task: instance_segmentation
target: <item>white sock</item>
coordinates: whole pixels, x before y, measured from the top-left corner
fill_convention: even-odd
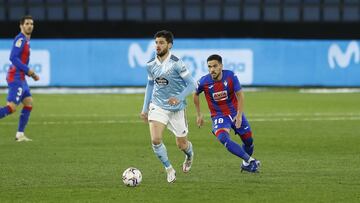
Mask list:
[[[20,138],[19,137],[24,135],[24,133],[22,132],[17,132],[16,134],[16,138]]]

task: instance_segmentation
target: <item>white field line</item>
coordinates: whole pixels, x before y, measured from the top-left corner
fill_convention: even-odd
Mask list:
[[[298,117],[302,116],[313,117],[324,117],[331,116],[335,117],[340,116],[360,116],[360,112],[340,113],[318,113],[314,112],[316,113],[274,113],[254,114],[246,114],[248,118],[261,117]],[[112,117],[126,118],[133,117],[139,117],[139,114],[40,114],[42,115],[38,115],[42,118],[53,117],[58,118],[65,117],[69,117],[73,118],[76,117],[78,118],[85,117],[91,118]],[[204,117],[209,117],[209,115],[204,115]],[[190,118],[192,115],[187,114]]]
[[[297,121],[301,122],[302,120],[303,122],[312,121],[358,121],[360,120],[360,116],[337,116],[335,117],[306,117],[300,118],[294,117],[272,118],[253,118],[249,119],[249,122],[286,122]],[[45,121],[41,122],[37,121],[31,122],[31,125],[82,125],[91,124],[89,125],[98,124],[126,124],[143,123],[143,122],[140,118],[136,120],[132,119],[133,120],[106,120],[88,121],[84,120],[74,121]],[[17,122],[13,121],[15,122],[0,122],[0,126],[13,125],[17,125]],[[205,122],[209,122],[208,118]],[[193,122],[191,121],[189,120],[189,122]]]

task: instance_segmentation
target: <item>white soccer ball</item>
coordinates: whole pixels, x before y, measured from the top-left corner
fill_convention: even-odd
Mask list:
[[[122,178],[123,182],[126,186],[134,187],[137,186],[141,183],[142,179],[142,175],[139,169],[132,167],[128,168],[123,172]]]

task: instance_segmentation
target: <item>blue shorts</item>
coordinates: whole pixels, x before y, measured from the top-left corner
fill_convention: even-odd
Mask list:
[[[13,102],[18,105],[24,100],[22,99],[28,98],[26,97],[31,97],[30,89],[26,82],[17,83],[17,82],[15,83],[9,83],[8,86],[8,94],[7,101],[9,102]]]
[[[242,122],[240,128],[236,128],[234,119],[232,119],[236,116],[233,117],[229,115],[230,116],[225,116],[213,117],[212,120],[212,131],[215,135],[215,133],[218,129],[225,128],[230,129],[232,128],[235,132],[235,134],[243,135],[248,132],[251,132],[251,129],[249,124],[244,114],[242,114]]]

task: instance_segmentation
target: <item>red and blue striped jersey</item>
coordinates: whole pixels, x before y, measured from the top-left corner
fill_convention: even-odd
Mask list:
[[[198,81],[198,85],[196,91],[197,96],[202,92],[204,92],[207,102],[209,108],[211,113],[211,117],[226,116],[230,115],[235,116],[237,112],[237,107],[238,103],[235,92],[241,90],[241,86],[239,81],[237,77],[233,71],[227,70],[222,70],[222,79],[219,81],[214,81],[210,74],[205,75]]]
[[[28,63],[29,65],[30,47],[30,42],[23,33],[20,32],[15,38],[14,41],[10,55],[10,60],[12,64],[9,69],[8,72],[7,77],[7,81],[8,83],[15,82],[25,81],[25,76],[28,72],[29,70]]]

